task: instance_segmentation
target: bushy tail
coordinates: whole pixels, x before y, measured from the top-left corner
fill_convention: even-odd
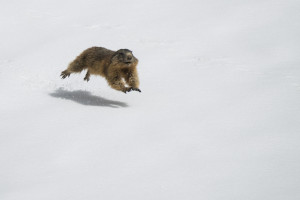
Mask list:
[[[70,63],[67,69],[69,72],[76,73],[77,71],[77,73],[82,71],[84,68],[84,64],[79,59],[75,59],[74,61]]]
[[[64,79],[67,77],[69,77],[71,73],[77,73],[81,72],[84,68],[84,64],[82,62],[78,61],[78,58],[76,59],[72,62],[69,65],[67,69],[61,72],[61,78]]]

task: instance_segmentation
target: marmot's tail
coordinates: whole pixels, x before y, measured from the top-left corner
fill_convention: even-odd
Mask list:
[[[68,71],[72,73],[76,73],[81,72],[84,68],[84,64],[80,59],[76,58],[75,60],[70,63],[67,69]]]

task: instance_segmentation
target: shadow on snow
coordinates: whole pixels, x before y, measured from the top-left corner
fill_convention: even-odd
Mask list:
[[[61,88],[59,90],[58,88],[55,92],[48,94],[51,96],[57,98],[59,98],[71,100],[80,104],[90,106],[99,106],[116,108],[121,107],[128,107],[128,105],[126,103],[118,101],[109,100],[99,96],[92,95],[90,92],[81,90],[72,91],[68,91]]]

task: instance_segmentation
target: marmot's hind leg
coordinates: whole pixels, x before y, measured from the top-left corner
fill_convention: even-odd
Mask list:
[[[88,70],[84,78],[85,81],[86,79],[87,83],[90,79],[90,75],[89,70]]]
[[[73,60],[73,62],[69,64],[68,68],[61,73],[61,78],[64,79],[67,77],[69,77],[71,73],[77,73],[81,72],[84,68],[83,64],[82,63],[77,61],[76,59],[74,62]]]
[[[61,72],[61,78],[64,79],[65,79],[65,78],[70,76],[71,72],[67,71],[69,70],[65,70]]]

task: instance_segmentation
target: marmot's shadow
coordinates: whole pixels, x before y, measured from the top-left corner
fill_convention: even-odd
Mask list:
[[[76,91],[69,91],[59,88],[61,89],[57,89],[54,93],[50,93],[49,95],[56,98],[68,99],[83,105],[94,106],[100,106],[116,108],[119,107],[127,107],[128,105],[126,103],[118,101],[109,100],[102,97],[98,96],[91,95],[91,93],[87,91],[78,90]]]

